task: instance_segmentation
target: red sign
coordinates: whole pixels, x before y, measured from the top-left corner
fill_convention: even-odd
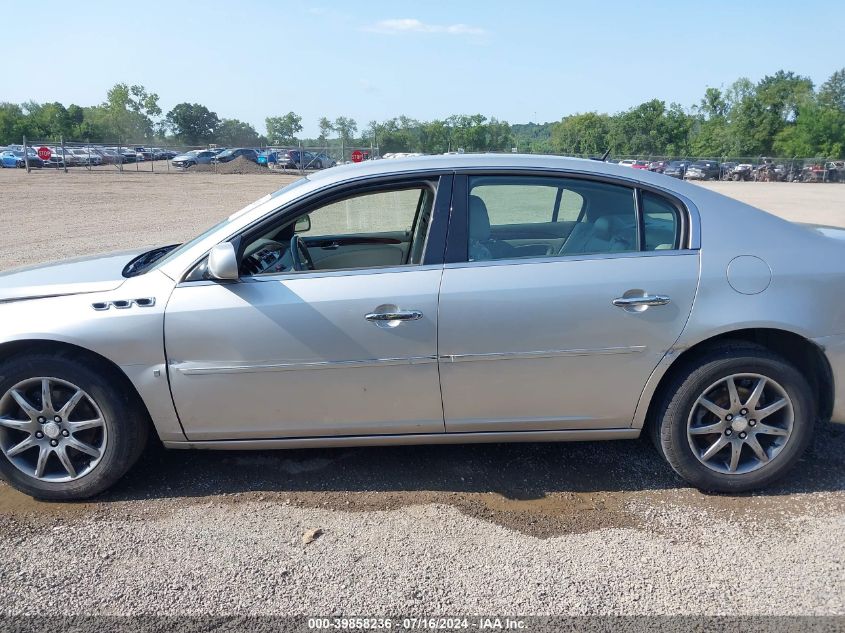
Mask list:
[[[47,147],[42,146],[37,150],[37,154],[39,158],[45,161],[49,160],[51,158],[52,154],[51,150]]]
[[[364,159],[364,155],[362,151],[358,150],[354,150],[351,154],[351,158],[352,162],[357,163],[361,163]]]

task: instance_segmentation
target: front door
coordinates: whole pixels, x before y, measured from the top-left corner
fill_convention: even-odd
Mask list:
[[[441,212],[439,196],[446,196],[443,211],[448,213],[449,188],[434,181],[392,184],[388,190],[372,191],[308,207],[308,220],[287,213],[283,219],[243,238],[241,280],[233,284],[210,281],[183,282],[175,289],[166,310],[165,337],[173,399],[189,440],[248,439],[411,433],[440,433],[444,431],[437,362],[437,299],[443,264],[426,262],[425,249],[444,250],[426,241],[433,214]]]
[[[620,185],[572,178],[472,176],[466,186],[466,231],[449,229],[464,241],[465,262],[446,263],[440,298],[440,366],[446,432],[558,430],[630,427],[641,392],[656,365],[680,335],[691,309],[697,286],[699,264],[697,251],[683,249],[687,222],[684,210],[666,198]]]

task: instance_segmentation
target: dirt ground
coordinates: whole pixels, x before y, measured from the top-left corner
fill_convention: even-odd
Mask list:
[[[572,444],[443,446],[241,453],[169,452],[153,447],[115,489],[89,503],[49,504],[32,501],[0,483],[0,612],[13,613],[181,613],[314,613],[346,598],[362,612],[403,613],[519,608],[525,613],[804,613],[845,614],[845,426],[820,427],[813,448],[786,482],[760,493],[732,497],[704,495],[683,485],[645,441]],[[243,206],[296,178],[290,175],[37,173],[0,169],[0,269],[89,253],[182,241]],[[713,183],[705,185],[795,221],[845,226],[845,184]],[[103,585],[79,586],[71,569],[51,571],[45,583],[60,587],[53,607],[35,599],[36,572],[49,562],[38,541],[52,529],[110,544],[95,565]],[[425,581],[402,574],[348,588],[344,579],[351,567],[375,561],[378,578],[404,560],[425,570]],[[269,596],[266,583],[215,593],[237,584],[215,557],[238,551],[247,572],[280,583]],[[327,534],[308,547],[314,559],[283,548],[317,525]],[[750,602],[721,588],[739,583],[767,585],[767,599]],[[203,548],[219,537],[233,549],[217,555]],[[172,552],[173,566],[146,576],[140,564],[163,565]],[[513,556],[511,577],[496,570]],[[209,593],[181,592],[188,586],[206,587]],[[278,540],[262,540],[270,524]],[[315,573],[323,590],[314,593]],[[484,543],[499,553],[490,557]]]

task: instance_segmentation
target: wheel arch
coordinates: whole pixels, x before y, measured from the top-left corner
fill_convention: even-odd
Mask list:
[[[777,328],[751,327],[724,332],[698,342],[674,357],[659,379],[648,400],[648,404],[644,414],[638,416],[634,426],[646,427],[654,421],[657,408],[666,389],[678,372],[683,371],[693,362],[716,347],[732,342],[755,343],[781,356],[796,367],[808,380],[814,399],[814,403],[818,418],[824,420],[829,419],[832,413],[834,400],[834,383],[832,369],[821,347],[809,339],[797,333]]]
[[[89,349],[63,341],[47,339],[24,339],[0,343],[0,361],[19,355],[30,354],[63,352],[72,358],[84,359],[97,364],[107,370],[109,374],[124,385],[146,418],[150,422],[152,418],[144,400],[133,382],[119,366],[108,358]]]

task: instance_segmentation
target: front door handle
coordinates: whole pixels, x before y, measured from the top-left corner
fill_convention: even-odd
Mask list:
[[[670,298],[665,295],[650,295],[647,294],[638,296],[625,296],[614,299],[612,303],[615,306],[623,308],[650,307],[666,305],[670,303]]]
[[[423,316],[423,312],[416,310],[397,310],[393,311],[376,312],[366,314],[364,318],[369,321],[378,323],[380,322],[403,321],[420,320]]]

